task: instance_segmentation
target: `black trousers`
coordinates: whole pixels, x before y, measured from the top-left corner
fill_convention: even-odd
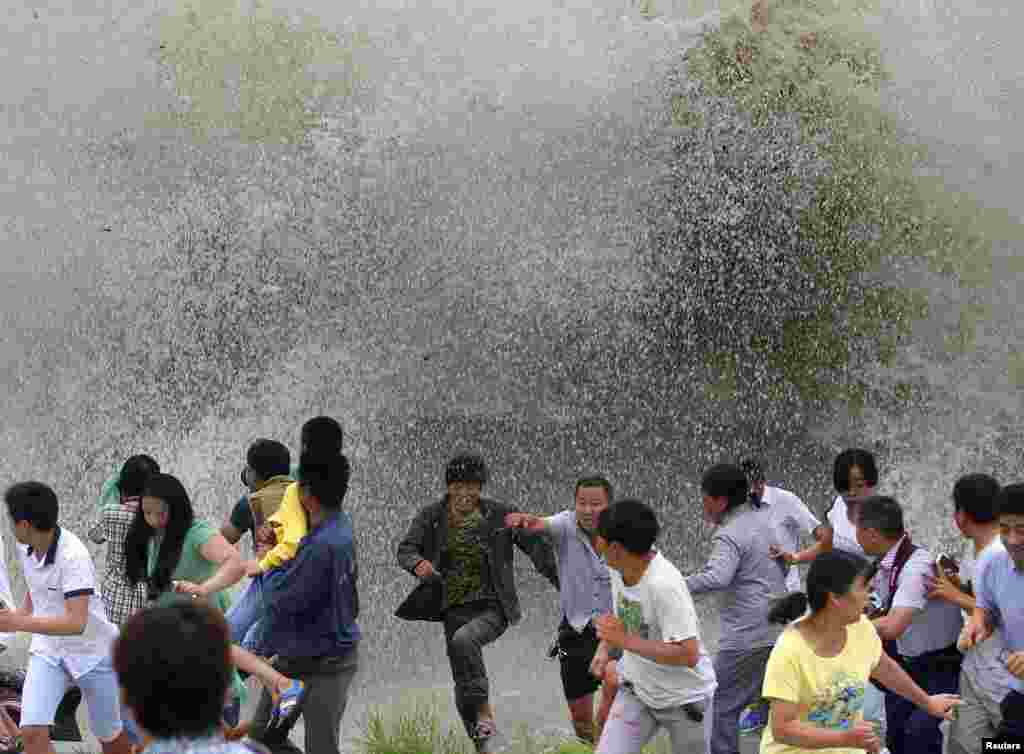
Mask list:
[[[1024,694],[1015,690],[1011,690],[1000,704],[1002,721],[996,733],[996,738],[1016,738],[1024,740]]]
[[[475,736],[479,707],[489,700],[489,683],[483,656],[483,647],[499,638],[507,629],[508,623],[499,603],[491,601],[478,601],[462,605],[458,605],[445,611],[443,618],[448,656],[454,681],[456,706],[467,732],[471,737]]]
[[[901,696],[886,690],[885,697],[886,723],[886,745],[892,754],[942,754],[942,736],[939,727],[940,721]],[[902,666],[910,676],[928,695],[944,693],[957,694],[960,668],[959,655],[954,647],[914,658],[903,658]]]

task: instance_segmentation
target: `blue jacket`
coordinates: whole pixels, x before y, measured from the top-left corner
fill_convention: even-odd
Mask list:
[[[295,556],[288,564],[264,574],[262,581],[268,624],[265,635],[274,653],[286,658],[304,658],[341,656],[355,647],[361,636],[357,623],[359,604],[357,585],[358,572],[351,519],[347,513],[340,511],[331,515],[302,539]]]

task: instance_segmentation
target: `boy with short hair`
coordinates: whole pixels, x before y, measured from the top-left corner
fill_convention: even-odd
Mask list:
[[[50,732],[58,706],[70,684],[81,688],[86,698],[92,732],[100,740],[104,754],[129,754],[129,744],[121,720],[119,688],[110,655],[118,630],[106,616],[91,556],[80,538],[58,526],[58,500],[52,489],[38,481],[15,484],[5,492],[5,502],[17,542],[27,586],[23,610],[0,610],[0,631],[33,633],[28,669],[22,693],[21,726],[26,754],[53,754]]]
[[[675,566],[653,547],[660,527],[651,508],[636,500],[621,500],[603,511],[597,525],[597,544],[612,572],[612,591],[615,614],[596,618],[596,631],[601,642],[592,664],[592,673],[602,677],[614,648],[623,652],[618,669],[620,686],[595,754],[637,754],[661,727],[668,729],[674,754],[688,751],[685,729],[690,720],[684,706],[703,700],[705,706],[704,721],[705,749],[709,750],[712,704],[716,681],[712,663],[700,639],[697,615],[684,578]]]
[[[1010,690],[1000,702],[1001,722],[995,734],[998,739],[1024,738],[1024,600],[1020,599],[1024,591],[1024,483],[1005,486],[1000,492],[997,503],[1001,547],[988,549],[980,558],[976,574],[976,607],[960,641],[961,649],[967,650],[991,636],[994,631],[998,630],[1005,644],[1005,655],[1001,659],[1012,678]]]

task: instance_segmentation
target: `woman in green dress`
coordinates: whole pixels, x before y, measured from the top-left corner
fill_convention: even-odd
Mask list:
[[[145,582],[150,605],[165,606],[178,600],[203,598],[224,613],[231,604],[226,590],[245,577],[245,569],[239,552],[210,524],[195,517],[190,499],[182,483],[172,475],[159,473],[151,476],[146,484],[141,503],[126,539],[126,569],[130,580],[135,583]],[[251,654],[233,644],[232,659],[236,667],[256,675],[268,688],[278,703],[278,718],[282,719],[297,711],[303,685],[284,676]],[[246,699],[246,688],[236,670],[233,674],[230,694],[233,700],[225,711],[225,721],[232,726],[238,725],[239,712]]]

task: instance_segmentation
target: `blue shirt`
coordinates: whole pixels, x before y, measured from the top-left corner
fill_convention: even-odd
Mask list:
[[[356,620],[359,612],[359,600],[356,582],[358,574],[351,519],[347,513],[340,511],[332,514],[301,540],[295,557],[287,565],[264,574],[262,581],[267,608],[267,639],[273,653],[289,658],[342,656],[355,647],[361,636]]]
[[[1024,592],[1024,571],[1018,570],[1005,547],[989,546],[977,563],[976,584],[977,605],[991,614],[1009,652],[1024,651],[1024,600],[1020,599]],[[1012,678],[1012,688],[1024,694],[1024,679]]]
[[[560,588],[560,600],[563,616],[578,633],[597,615],[613,613],[610,573],[604,559],[594,551],[589,537],[577,523],[575,511],[567,510],[546,519],[557,551]]]

